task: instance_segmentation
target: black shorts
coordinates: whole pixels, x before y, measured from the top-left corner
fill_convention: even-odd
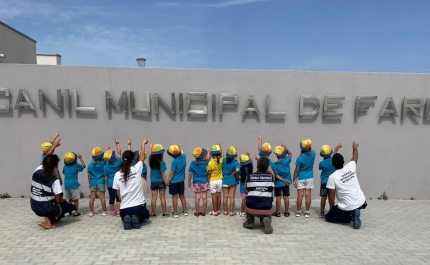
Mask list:
[[[288,184],[287,186],[279,187],[275,187],[275,195],[276,197],[281,196],[286,196],[286,197],[290,196],[290,192]]]
[[[327,197],[328,195],[328,189],[326,188],[326,184],[321,184],[320,189],[320,196],[323,197]]]
[[[172,195],[176,195],[178,194],[183,195],[185,190],[185,188],[184,181],[181,182],[171,183],[169,187],[169,194]]]

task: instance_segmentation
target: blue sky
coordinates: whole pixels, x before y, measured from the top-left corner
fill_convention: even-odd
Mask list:
[[[6,23],[37,40],[37,51],[41,53],[58,53],[62,55],[62,63],[68,65],[136,66],[135,57],[146,57],[148,67],[239,69],[296,70],[327,71],[349,71],[430,72],[430,0],[403,1],[393,0],[330,1],[320,0],[123,0],[90,1],[86,0],[63,1],[53,0],[0,0],[0,19]]]

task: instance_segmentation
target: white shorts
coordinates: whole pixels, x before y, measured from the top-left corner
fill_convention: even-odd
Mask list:
[[[297,189],[313,189],[314,187],[313,179],[311,178],[312,179],[298,180],[297,183]]]
[[[222,180],[215,180],[217,181],[212,181],[209,183],[210,189],[210,193],[214,193],[221,192],[222,190]]]
[[[77,200],[80,198],[80,191],[78,187],[77,189],[75,189],[65,190],[64,195],[64,196],[66,199]]]

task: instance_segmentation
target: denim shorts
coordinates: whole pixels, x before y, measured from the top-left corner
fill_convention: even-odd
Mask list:
[[[105,184],[96,184],[98,185],[91,186],[90,189],[91,192],[105,192]]]
[[[164,182],[151,182],[151,184],[150,189],[153,190],[166,190],[166,186]]]

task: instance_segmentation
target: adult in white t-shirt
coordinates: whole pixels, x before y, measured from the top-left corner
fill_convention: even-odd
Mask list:
[[[146,139],[144,138],[141,145],[140,156],[140,161],[133,166],[132,165],[135,155],[133,151],[127,150],[122,155],[122,164],[119,171],[115,174],[112,188],[116,190],[119,199],[121,203],[120,206],[120,215],[123,221],[124,229],[139,229],[141,223],[142,223],[149,218],[149,211],[147,210],[141,179],[141,173],[143,168],[143,164],[145,149]]]
[[[326,186],[329,191],[328,201],[329,199],[330,210],[325,217],[326,221],[334,223],[350,223],[352,220],[354,229],[359,229],[361,225],[360,214],[360,209],[364,209],[367,205],[365,197],[360,187],[356,172],[356,168],[358,157],[358,144],[354,141],[352,145],[353,149],[353,153],[351,161],[344,166],[344,159],[342,155],[338,153],[333,155],[332,159],[332,163],[336,170],[333,174],[330,175]],[[337,198],[338,204],[334,206],[335,197]]]

